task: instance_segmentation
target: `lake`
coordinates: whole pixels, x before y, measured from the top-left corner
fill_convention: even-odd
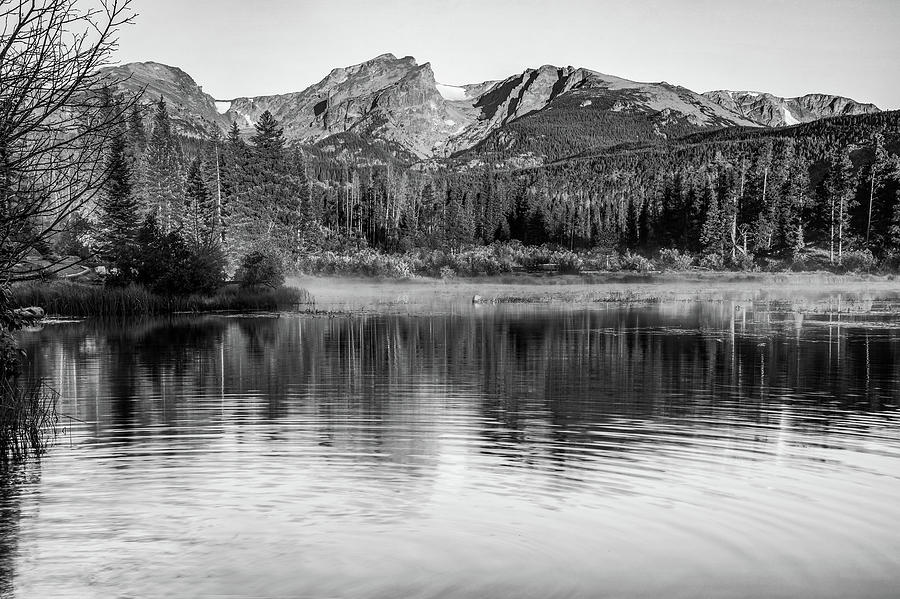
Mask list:
[[[897,597],[900,581],[900,323],[896,302],[829,294],[805,301],[756,295],[750,298],[622,304],[473,305],[459,300],[425,310],[406,309],[407,298],[390,309],[350,315],[185,316],[114,323],[61,321],[21,335],[35,373],[59,390],[67,429],[44,459],[3,474],[0,488],[0,590],[18,597],[304,597],[317,598],[810,597]]]

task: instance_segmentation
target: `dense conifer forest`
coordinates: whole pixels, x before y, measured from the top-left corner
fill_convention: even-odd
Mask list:
[[[322,148],[286,145],[280,124],[265,112],[247,140],[235,124],[229,132],[206,140],[175,135],[164,101],[131,109],[107,152],[112,176],[101,197],[99,218],[73,223],[66,251],[98,254],[120,275],[145,283],[165,280],[164,288],[213,288],[220,269],[234,268],[242,256],[255,250],[273,253],[292,265],[317,252],[352,253],[365,249],[388,254],[427,250],[450,252],[502,242],[520,242],[525,246],[549,245],[561,250],[653,255],[673,250],[695,256],[694,264],[710,268],[748,268],[772,259],[792,260],[802,267],[803,256],[816,250],[831,265],[893,263],[900,239],[900,116],[896,113],[840,117],[782,129],[729,128],[662,142],[604,147],[535,167],[514,168],[509,153],[486,148],[448,161],[414,164],[347,134],[342,141],[364,151],[356,160],[338,160]],[[565,135],[534,135],[531,148],[553,156]],[[169,275],[159,274],[160,263],[171,266]]]

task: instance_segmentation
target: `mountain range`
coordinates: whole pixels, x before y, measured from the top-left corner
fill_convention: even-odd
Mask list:
[[[829,117],[879,112],[879,108],[836,95],[816,94],[787,99],[767,93],[719,90],[701,94],[667,82],[641,83],[583,68],[548,66],[528,69],[501,80],[454,86],[437,83],[430,63],[418,64],[414,58],[383,54],[360,64],[335,69],[319,82],[297,92],[275,95],[218,99],[205,92],[192,77],[179,68],[152,62],[131,63],[106,69],[109,76],[123,90],[144,92],[146,101],[164,97],[178,131],[189,136],[205,136],[236,123],[247,136],[262,113],[268,110],[282,123],[287,141],[338,155],[361,145],[376,144],[408,162],[462,156],[476,152],[495,152],[527,162],[537,163],[622,144],[651,142],[727,127],[786,127]]]

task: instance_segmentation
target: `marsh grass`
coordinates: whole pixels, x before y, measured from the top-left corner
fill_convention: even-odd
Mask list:
[[[310,295],[305,290],[285,287],[275,289],[226,287],[213,295],[170,296],[155,294],[143,287],[135,285],[119,288],[56,281],[47,283],[35,283],[15,286],[12,290],[12,302],[15,307],[40,306],[50,315],[65,316],[94,316],[113,317],[184,312],[251,311],[273,311],[289,309],[311,301]]]
[[[41,381],[22,382],[14,378],[7,378],[0,380],[0,463],[5,464],[11,462],[42,455],[60,430],[60,417],[57,409],[59,394]]]

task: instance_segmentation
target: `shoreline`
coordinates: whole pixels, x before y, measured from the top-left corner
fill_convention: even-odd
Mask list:
[[[724,271],[668,271],[648,273],[615,272],[588,274],[535,274],[520,273],[444,279],[428,277],[400,278],[295,275],[288,277],[282,290],[285,297],[295,301],[305,299],[290,309],[268,296],[281,296],[279,292],[264,293],[263,297],[247,303],[230,297],[207,298],[202,302],[195,298],[186,298],[149,309],[147,297],[132,298],[119,289],[109,298],[104,290],[69,282],[32,285],[26,304],[45,308],[47,320],[153,315],[252,314],[262,312],[288,312],[313,316],[385,313],[432,313],[456,312],[488,305],[541,305],[584,307],[606,304],[632,305],[678,301],[753,301],[758,300],[820,302],[829,297],[847,295],[850,301],[900,300],[900,277],[895,275],[837,274],[826,272],[789,273]],[[100,295],[95,305],[89,297],[75,302],[70,294],[76,291]],[[48,300],[44,306],[39,298]]]
[[[323,277],[301,276],[288,277],[286,284],[307,289],[314,301],[313,306],[330,311],[356,313],[461,309],[468,305],[531,304],[582,306],[617,303],[629,304],[671,301],[700,301],[761,299],[817,301],[836,294],[860,295],[870,299],[900,299],[900,279],[892,275],[835,275],[831,273],[724,273],[667,272],[644,275],[613,273],[601,275],[551,275],[540,277],[520,275],[503,275],[445,280],[432,278],[396,279],[357,277]]]

